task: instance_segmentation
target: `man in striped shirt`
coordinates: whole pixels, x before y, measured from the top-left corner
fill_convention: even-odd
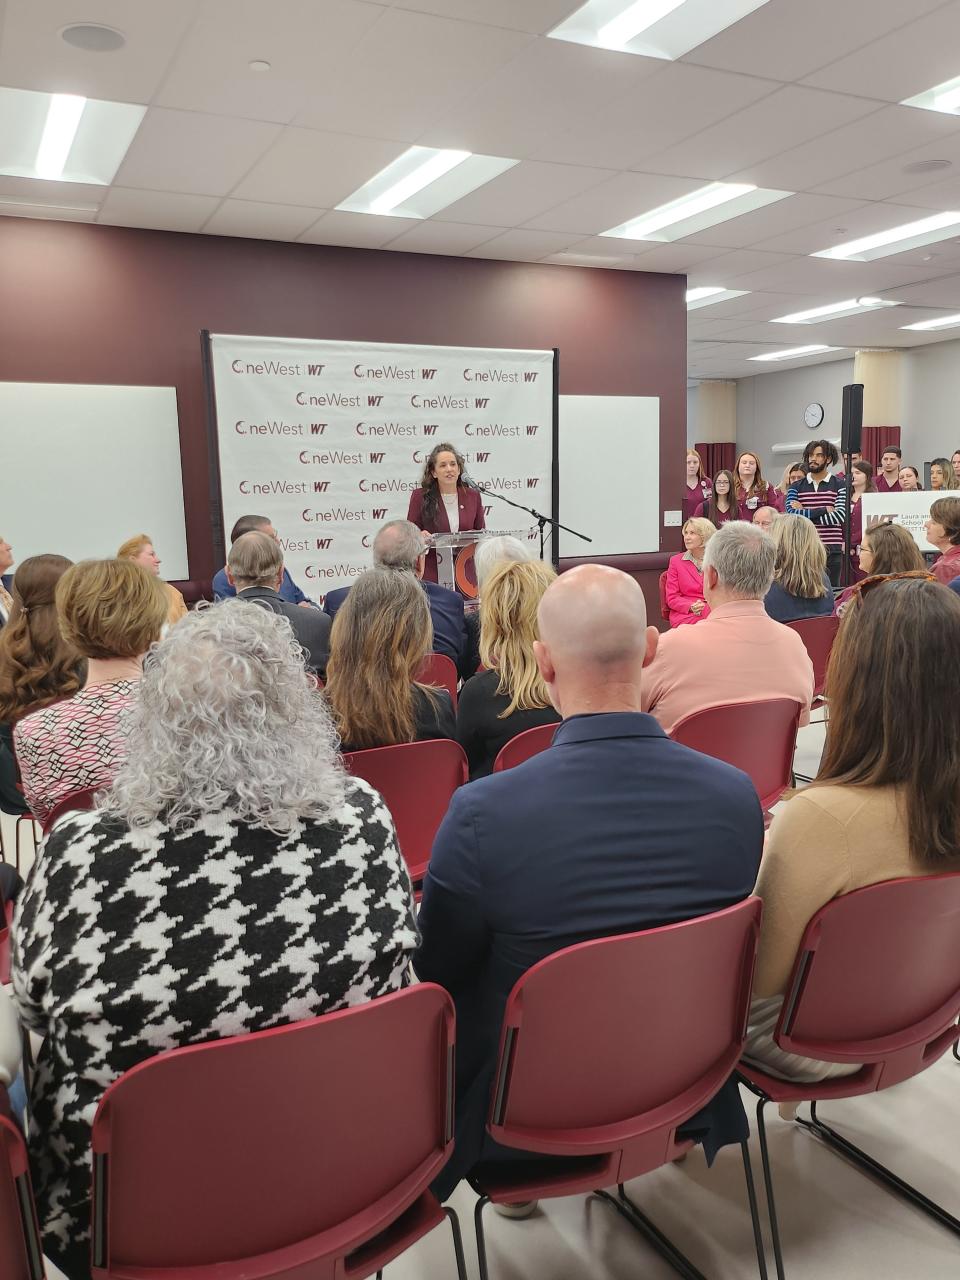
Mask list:
[[[830,474],[829,467],[838,464],[839,458],[838,449],[828,440],[816,440],[809,442],[804,451],[803,460],[808,472],[806,479],[791,487],[786,494],[785,509],[786,513],[805,517],[813,521],[827,554],[827,570],[833,587],[839,586],[843,549],[843,529],[846,506],[846,481]]]

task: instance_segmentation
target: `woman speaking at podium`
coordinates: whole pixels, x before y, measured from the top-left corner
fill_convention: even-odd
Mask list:
[[[407,518],[424,531],[431,533],[454,533],[485,529],[482,495],[477,489],[469,487],[464,479],[464,459],[452,444],[444,442],[435,446],[426,460],[420,486],[411,495]],[[427,555],[424,573],[424,580],[438,582],[436,552],[431,550]]]

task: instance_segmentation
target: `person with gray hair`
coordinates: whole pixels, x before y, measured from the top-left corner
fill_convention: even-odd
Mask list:
[[[433,652],[445,655],[455,663],[459,677],[466,679],[474,673],[479,659],[468,642],[463,599],[459,593],[424,579],[426,551],[421,530],[409,520],[394,519],[379,527],[373,541],[373,567],[412,573],[419,581],[426,596],[433,626]],[[350,587],[343,587],[327,592],[323,604],[324,612],[333,620],[347,597]]]
[[[532,561],[535,557],[531,547],[512,535],[493,535],[482,540],[476,544],[474,555],[474,565],[478,591],[482,591],[483,586],[495,567],[505,561],[520,563]]]
[[[129,1068],[166,1050],[286,1025],[374,999],[407,986],[417,934],[410,883],[387,806],[369,785],[344,774],[325,701],[304,679],[301,653],[285,620],[269,611],[229,602],[192,611],[150,652],[131,724],[127,759],[94,811],[69,815],[47,836],[19,902],[13,971],[14,993],[23,1024],[44,1036],[33,1078],[30,1141],[44,1250],[70,1277],[90,1274],[90,1127],[104,1090]]]
[[[723,525],[707,544],[703,565],[704,596],[712,612],[699,626],[675,629],[661,636],[656,658],[643,673],[643,709],[651,712],[668,734],[688,715],[713,706],[788,697],[801,705],[801,725],[808,722],[814,686],[813,666],[799,634],[769,617],[762,602],[773,580],[776,551],[773,538],[756,525],[734,520]]]
[[[329,654],[331,621],[324,612],[314,609],[303,609],[284,600],[280,592],[284,569],[282,551],[276,540],[262,531],[251,531],[240,535],[231,546],[226,567],[227,578],[238,599],[251,603],[287,619],[297,640],[304,650],[306,667],[324,679]]]

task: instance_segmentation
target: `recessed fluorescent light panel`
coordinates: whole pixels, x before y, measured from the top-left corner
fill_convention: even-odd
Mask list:
[[[763,362],[771,362],[794,359],[809,355],[820,354],[831,351],[843,350],[844,348],[818,344],[813,344],[764,354],[748,358],[752,361]]]
[[[901,105],[910,106],[948,114],[960,115],[960,77],[956,77],[919,94],[902,101]]]
[[[669,60],[678,58],[764,5],[768,0],[589,0],[549,33],[549,37],[591,46]]]
[[[918,322],[899,327],[904,330],[923,331],[932,331],[949,328],[960,327],[960,315],[955,314],[934,319]]]
[[[473,154],[463,150],[448,150],[415,146],[410,148],[336,207],[340,210],[377,215],[424,219],[447,207],[517,164],[518,160]]]
[[[752,185],[715,182],[601,233],[605,236],[667,243],[675,241],[790,196],[792,192],[758,188]]]
[[[898,306],[897,302],[884,300],[873,297],[861,297],[775,318],[771,323],[809,324],[841,318],[870,311]]]
[[[0,175],[107,186],[111,183],[146,112],[146,106],[0,87]]]
[[[842,260],[866,262],[904,252],[950,238],[960,229],[960,211],[948,211],[811,254],[811,256]]]
[[[749,291],[727,289],[719,286],[702,286],[686,290],[686,307],[688,311],[694,310],[709,306],[742,296],[748,295]]]

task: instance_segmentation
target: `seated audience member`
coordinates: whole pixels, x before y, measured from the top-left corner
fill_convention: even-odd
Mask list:
[[[776,488],[762,477],[759,460],[755,454],[747,452],[740,454],[735,467],[735,494],[738,506],[738,514],[736,518],[746,521],[752,520],[753,513],[761,506],[772,506],[779,511],[782,507],[783,500]]]
[[[5,812],[17,815],[28,812],[28,805],[23,795],[13,743],[14,725],[31,712],[74,694],[83,685],[84,665],[80,654],[61,637],[54,598],[57,582],[71,565],[71,561],[59,555],[39,555],[23,561],[13,578],[11,604],[8,623],[0,631],[0,807]]]
[[[695,517],[685,522],[682,532],[685,551],[671,557],[666,572],[665,595],[669,612],[670,627],[693,624],[708,616],[709,610],[703,595],[703,560],[706,544],[717,529],[709,519]]]
[[[763,603],[773,580],[775,553],[773,538],[751,524],[737,521],[725,526],[708,542],[704,559],[704,591],[712,615],[699,626],[679,628],[661,636],[656,656],[643,672],[643,709],[650,711],[668,734],[688,715],[711,706],[789,697],[802,705],[801,724],[808,723],[814,683],[812,663],[798,634],[769,617]]]
[[[851,475],[851,512],[850,527],[851,567],[852,581],[856,581],[862,576],[859,569],[858,551],[863,535],[862,510],[861,501],[864,493],[876,492],[876,486],[872,467],[869,463],[861,461],[852,464]],[[899,491],[899,481],[895,487]]]
[[[761,528],[765,533],[772,533],[774,525],[781,513],[777,508],[770,506],[760,506],[753,514],[751,522]]]
[[[276,541],[280,545],[279,537],[269,518],[261,515],[246,515],[239,518],[231,530],[230,540],[231,545],[243,534],[254,531],[262,532]],[[310,608],[318,607],[301,590],[294,582],[285,567],[278,593],[285,602]],[[231,598],[236,594],[227,577],[226,566],[214,576],[212,585],[215,600]]]
[[[459,594],[423,577],[426,560],[426,553],[420,529],[407,519],[396,519],[388,522],[380,528],[374,538],[372,556],[374,568],[406,573],[418,579],[426,598],[433,629],[433,651],[449,657],[457,666],[458,674],[464,678],[475,673],[476,662],[467,670],[467,630],[464,618],[464,600]],[[353,586],[335,589],[326,594],[323,609],[334,620]]]
[[[958,577],[952,580],[948,585],[949,589],[960,595],[960,575]]]
[[[47,1253],[72,1279],[89,1276],[90,1127],[100,1096],[121,1073],[165,1050],[284,1025],[372,999],[405,986],[416,933],[409,882],[387,809],[368,785],[344,776],[337,763],[334,731],[322,701],[304,679],[301,652],[284,620],[262,609],[229,607],[197,610],[166,634],[147,664],[132,721],[127,758],[98,811],[66,816],[40,849],[19,909],[13,986],[22,1021],[44,1038],[33,1079],[30,1141],[38,1211]]]
[[[951,459],[954,472],[957,483],[956,487],[960,488],[960,449],[953,452],[952,459]]]
[[[899,474],[899,481],[902,491],[908,492],[921,491],[922,487],[918,470],[914,467],[906,465],[901,467]]]
[[[13,565],[14,559],[11,545],[0,535],[0,627],[1,629],[8,619],[13,603],[11,594],[12,586],[12,576],[9,572]]]
[[[552,747],[518,766],[458,790],[435,840],[420,911],[421,942],[413,964],[421,980],[441,983],[454,997],[457,1006],[456,1149],[436,1188],[444,1196],[480,1159],[523,1159],[522,1153],[504,1151],[484,1135],[504,1006],[515,981],[532,965],[561,948],[591,938],[627,933],[696,917],[736,903],[750,893],[762,846],[762,819],[756,795],[744,773],[669,741],[651,718],[640,713],[640,670],[657,651],[657,629],[647,626],[643,594],[634,579],[613,568],[585,564],[566,573],[549,587],[540,604],[537,662],[552,701],[563,718]],[[708,1155],[746,1130],[739,1101],[730,1083],[683,1131],[704,1141]],[[710,814],[710,839],[703,839],[703,814]]]
[[[831,615],[834,611],[834,598],[829,578],[826,573],[826,552],[812,525],[806,521],[785,519],[778,521],[772,535],[775,546],[774,579],[764,598],[764,607],[770,617],[781,623],[787,623],[803,618]]]
[[[960,649],[960,602],[927,578],[861,583],[833,647],[826,682],[831,707],[823,759],[815,782],[789,799],[770,827],[755,893],[765,902],[746,1056],[772,1073],[791,1080],[816,1081],[857,1071],[859,1066],[810,1060],[785,1052],[773,1042],[773,1034],[799,944],[809,919],[831,899],[885,880],[960,870],[960,735],[944,732],[944,725],[960,724],[960,686],[956,679],[956,656]],[[890,706],[910,706],[910,715],[890,719]]]
[[[354,583],[333,622],[326,692],[344,752],[430,739],[456,737],[456,726],[449,692],[419,684],[416,678],[432,646],[432,628],[426,595],[414,575],[381,567],[364,572]]]
[[[869,527],[861,541],[859,555],[860,578],[867,577],[898,575],[906,573],[924,573],[926,568],[923,558],[912,536],[905,528],[890,521],[885,521]],[[837,599],[837,613],[842,617],[852,598],[856,595],[858,584],[854,584],[843,591]]]
[[[500,749],[516,735],[534,727],[560,721],[537,666],[533,647],[537,637],[537,611],[542,595],[556,576],[552,568],[541,561],[519,563],[500,561],[485,580],[480,607],[481,661],[486,669],[466,682],[460,693],[457,711],[457,737],[467,756],[472,779],[490,774]]]
[[[804,480],[806,476],[806,469],[802,463],[798,462],[790,465],[785,469],[777,488],[784,500],[790,488]]]
[[[235,590],[239,600],[248,601],[273,613],[287,618],[298,642],[305,651],[307,667],[324,679],[329,651],[331,619],[320,610],[304,610],[283,600],[279,593],[283,570],[283,554],[277,542],[264,533],[253,531],[239,537],[231,546],[226,569],[228,581]]]
[[[902,487],[900,483],[900,475],[902,452],[900,448],[895,446],[888,446],[881,455],[880,470],[876,477],[875,484],[866,491],[889,492],[899,492]],[[873,480],[873,470],[871,466],[870,471]]]
[[[140,534],[132,537],[122,544],[117,553],[117,558],[131,560],[159,578],[160,559],[156,554],[151,537],[145,534]],[[170,584],[160,580],[168,598],[167,624],[171,625],[187,615],[188,610],[182,594]]]
[[[960,496],[936,499],[931,506],[929,517],[925,525],[927,541],[942,553],[931,568],[931,572],[939,582],[946,584],[960,574]]]
[[[706,502],[698,505],[693,518],[707,518],[717,529],[725,522],[739,518],[735,493],[735,478],[730,470],[720,470],[713,479],[710,499]]]
[[[682,499],[682,513],[684,522],[692,518],[697,507],[709,501],[711,493],[711,480],[705,473],[699,452],[694,449],[687,449],[686,456],[685,481]]]
[[[87,660],[86,680],[80,692],[26,716],[15,726],[14,741],[26,799],[37,821],[44,822],[58,803],[73,792],[109,784],[125,755],[129,713],[137,695],[144,655],[159,637],[168,615],[169,600],[161,582],[129,560],[84,561],[67,570],[56,587],[56,601],[60,630],[66,643]]]
[[[491,535],[476,544],[474,554],[474,566],[478,589],[480,593],[491,573],[505,561],[520,563],[532,561],[536,559],[532,546],[511,535]]]
[[[934,459],[930,465],[930,489],[936,491],[945,491],[960,488],[960,481],[958,481],[951,461],[945,457]]]

